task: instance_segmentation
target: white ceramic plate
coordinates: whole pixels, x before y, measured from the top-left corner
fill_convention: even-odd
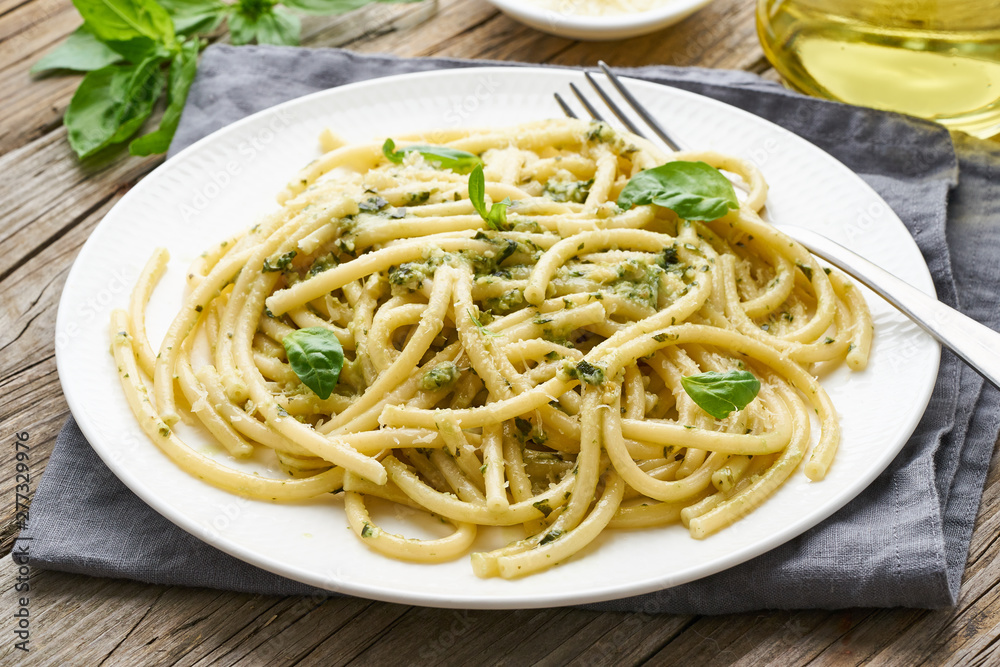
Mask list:
[[[391,560],[366,549],[349,531],[340,503],[332,497],[290,505],[250,501],[229,495],[183,473],[145,437],[130,415],[109,351],[109,310],[125,306],[133,282],[156,246],[167,246],[172,256],[168,270],[151,303],[148,317],[151,340],[157,346],[180,302],[187,266],[205,249],[276,207],[272,198],[297,169],[318,155],[317,135],[327,125],[353,140],[371,140],[412,131],[461,125],[496,126],[560,115],[551,94],[583,79],[578,72],[534,69],[482,68],[391,77],[314,94],[262,112],[227,127],[181,152],[135,186],[95,229],[72,268],[61,300],[56,329],[58,370],[72,413],[99,456],[138,496],[177,525],[222,550],[265,569],[320,587],[375,599],[434,606],[478,608],[537,607],[607,600],[669,587],[717,572],[771,549],[826,518],[861,491],[895,456],[921,417],[937,374],[938,344],[869,292],[876,329],[876,341],[868,370],[856,375],[840,369],[822,379],[843,419],[843,443],[827,480],[811,484],[800,471],[764,506],[729,529],[702,541],[693,540],[682,527],[606,534],[582,554],[559,567],[522,580],[477,579],[466,558],[442,565],[418,565]],[[933,292],[930,275],[910,235],[885,203],[852,172],[821,150],[772,124],[727,105],[689,93],[633,80],[633,92],[691,145],[734,153],[758,162],[771,186],[767,209],[772,217],[819,230],[925,291]],[[181,434],[202,451],[226,459],[210,442],[187,430]],[[241,467],[276,476],[281,473],[250,463]],[[490,539],[514,539],[509,531]]]
[[[659,6],[645,11],[619,14],[589,15],[574,13],[573,6],[583,0],[489,0],[493,5],[512,18],[538,30],[567,38],[585,40],[618,40],[650,33],[677,23],[714,0],[660,0]]]

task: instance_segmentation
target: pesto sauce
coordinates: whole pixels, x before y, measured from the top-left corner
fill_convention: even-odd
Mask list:
[[[543,191],[544,195],[557,202],[569,202],[581,204],[585,202],[595,179],[592,178],[585,181],[563,181],[551,180],[546,183]]]
[[[461,372],[453,362],[443,362],[438,364],[424,374],[421,380],[421,388],[427,391],[433,391],[450,386],[455,383]]]

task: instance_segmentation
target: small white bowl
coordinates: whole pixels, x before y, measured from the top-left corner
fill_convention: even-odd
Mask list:
[[[487,0],[504,13],[515,20],[542,31],[559,36],[583,40],[617,40],[647,34],[677,23],[714,0],[663,0],[663,5],[643,12],[602,15],[583,15],[562,13],[554,9],[542,7],[529,0]],[[569,4],[574,0],[565,0]]]

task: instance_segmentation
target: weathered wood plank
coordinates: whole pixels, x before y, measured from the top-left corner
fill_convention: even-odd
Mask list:
[[[589,627],[603,615],[598,613],[566,608],[500,611],[413,608],[397,623],[382,633],[378,640],[357,656],[356,660],[363,664],[391,664],[393,656],[409,654],[413,664],[467,665],[472,664],[560,664],[549,657],[562,647],[577,641],[579,632]],[[605,622],[614,622],[609,614]]]
[[[788,612],[784,611],[765,614],[756,614],[751,617],[725,617],[734,627],[744,626],[747,632],[726,647],[726,654],[732,664],[747,665],[772,664],[811,664],[823,650],[840,641],[856,626],[868,617],[868,611],[852,611],[830,612],[805,610]],[[712,629],[692,627],[693,631],[703,634]]]
[[[487,19],[472,33],[466,32],[444,42],[427,52],[428,56],[469,58],[508,61],[535,62],[551,62],[573,43],[569,40],[528,30],[505,15],[497,13]]]
[[[122,192],[162,161],[162,157],[136,158],[129,156],[123,149],[108,155],[78,163],[67,142],[65,128],[60,127],[21,147],[0,157],[0,172],[6,177],[0,192],[0,210],[4,211],[6,223],[0,231],[0,239],[5,251],[0,257],[0,278],[9,274],[53,240],[66,233],[107,202],[117,192]],[[26,192],[39,192],[39,196],[25,197]]]
[[[902,666],[925,660],[930,664],[965,663],[964,658],[981,650],[992,651],[1000,630],[1000,610],[997,603],[1000,587],[1000,544],[993,537],[1000,519],[1000,474],[997,464],[1000,457],[995,452],[978,519],[957,608],[930,612],[915,610],[877,610],[844,637],[842,641],[832,645],[819,656],[817,664],[835,664],[846,657],[861,662]]]
[[[389,52],[405,56],[440,56],[555,63],[569,65],[594,65],[600,57],[612,64],[633,66],[653,64],[664,64],[681,66],[694,65],[717,67],[768,69],[762,62],[763,54],[757,42],[753,20],[754,4],[742,2],[717,2],[675,26],[650,35],[617,42],[578,42],[541,33],[527,28],[498,12],[487,3],[473,0],[442,0],[437,15],[421,27],[421,31],[434,32],[436,39],[431,43],[413,38],[411,33],[398,32],[360,40],[350,45],[352,49],[368,53]]]
[[[18,7],[32,1],[30,0],[0,0],[0,17],[12,11]]]
[[[487,3],[480,0],[438,0],[438,9],[434,16],[413,31],[401,31],[369,35],[347,45],[353,50],[366,53],[389,53],[403,57],[417,57],[435,55],[441,55],[441,50],[448,44],[494,17],[498,16],[499,12]],[[433,38],[415,38],[415,32],[420,35]],[[464,54],[460,57],[475,57],[471,54]]]
[[[165,587],[141,586],[132,582],[125,582],[38,571],[32,573],[30,590],[26,594],[13,591],[15,567],[9,557],[0,561],[0,603],[5,611],[16,609],[16,598],[26,595],[30,598],[29,608],[31,628],[30,652],[14,654],[13,642],[4,641],[0,646],[0,661],[15,655],[19,658],[18,664],[98,664],[112,649],[149,611],[153,602],[166,591]],[[3,621],[5,640],[12,635],[13,625],[6,612]],[[41,599],[50,603],[43,605]]]
[[[30,67],[40,58],[56,46],[82,22],[79,15],[68,0],[34,0],[0,16],[0,96],[4,101],[4,117],[0,129],[0,155],[15,149],[61,125],[61,117],[82,77],[77,74],[52,74],[34,77],[29,74]],[[342,16],[308,16],[303,19],[302,42],[313,46],[340,46],[371,35],[388,33],[402,27],[418,25],[429,17],[434,7],[431,0],[412,4],[375,4]]]
[[[67,0],[37,0],[20,7],[0,17],[0,97],[3,101],[3,119],[0,123],[0,154],[4,154],[44,134],[61,123],[61,116],[81,78],[81,75],[32,77],[29,73],[30,67],[80,25],[80,16]]]
[[[435,12],[434,0],[422,0],[418,2],[403,4],[374,4],[344,15],[334,16],[305,16],[302,21],[302,44],[312,47],[337,47],[350,44],[360,39],[368,39],[378,35],[386,34],[414,27],[434,18]]]
[[[610,613],[605,615],[613,618],[614,622],[608,631],[592,643],[584,647],[568,664],[573,666],[602,665],[619,661],[630,664],[637,664],[645,662],[661,648],[685,631],[696,621],[698,617],[683,615],[653,615],[642,613]]]
[[[212,591],[209,598],[202,593],[193,597],[191,589],[168,588],[151,612],[168,619],[168,623],[138,625],[117,647],[106,664],[121,665],[137,665],[153,658],[159,664],[194,664],[219,645],[238,637],[246,641],[268,626],[276,625],[284,629],[280,634],[273,634],[266,642],[279,658],[274,664],[291,664],[297,652],[301,655],[306,649],[297,642],[292,642],[285,634],[294,623],[302,620],[297,600],[271,597],[243,595],[234,599],[231,594]],[[350,604],[330,607],[334,611],[312,626],[312,630],[334,631],[338,627],[336,611],[349,620],[352,616],[350,606],[369,602],[357,601]],[[215,663],[230,664],[231,655],[219,655]],[[259,650],[262,644],[252,642]]]
[[[261,662],[266,655],[269,664],[290,664],[301,658],[320,642],[357,618],[365,609],[376,603],[355,598],[317,599],[308,598],[291,598],[251,618],[249,613],[233,614],[231,623],[240,629],[224,640],[205,644],[204,650],[194,650],[177,663],[179,667],[210,665],[234,665],[249,662]]]
[[[54,334],[57,306],[70,265],[93,228],[121,196],[114,195],[46,246],[29,255],[23,264],[15,266],[3,282],[3,289],[0,293],[0,320],[8,326],[0,327],[0,430],[6,447],[14,433],[25,431],[29,433],[31,479],[29,486],[33,496],[59,430],[69,413],[56,373],[54,351]],[[0,555],[7,555],[15,530],[14,522],[15,514],[14,474],[0,476]]]
[[[953,611],[872,610],[777,612],[714,617],[598,613],[566,608],[496,612],[412,608],[357,599],[276,598],[99,579],[63,573],[36,571],[31,584],[32,653],[14,654],[13,642],[0,642],[0,664],[82,664],[274,665],[428,663],[438,656],[443,664],[529,663],[587,665],[661,663],[747,664],[994,664],[1000,660],[1000,475],[995,460],[980,509],[959,605]],[[5,213],[0,239],[5,251],[0,260],[0,339],[0,436],[28,429],[32,438],[32,471],[38,475],[67,411],[55,372],[52,341],[56,304],[68,267],[91,229],[123,192],[158,163],[117,153],[98,163],[79,164],[68,150],[59,120],[79,78],[61,77],[32,81],[27,72],[31,63],[77,26],[79,19],[67,0],[0,0],[0,91],[5,113],[0,129],[0,206]],[[438,12],[421,26],[430,5],[375,6],[347,16],[304,20],[304,42],[316,46],[346,45],[363,52],[418,56],[437,55],[589,65],[601,57],[616,65],[668,64],[744,68],[777,80],[762,57],[753,28],[753,2],[720,0],[677,26],[648,37],[614,43],[578,43],[537,33],[511,21],[481,0],[442,0]],[[0,478],[0,554],[13,537],[13,479]],[[0,608],[13,610],[15,566],[8,558],[0,561]],[[10,638],[14,618],[0,615],[0,637]]]
[[[7,12],[0,13],[0,69],[5,70],[25,60],[31,60],[40,50],[43,54],[76,28],[82,21],[71,3],[66,0],[33,0],[13,7]]]
[[[56,374],[54,360],[50,356],[29,373],[23,373],[16,380],[0,385],[3,398],[3,409],[13,408],[8,414],[0,418],[0,431],[3,435],[4,461],[10,461],[15,434],[24,431],[29,433],[30,458],[29,507],[51,453],[56,435],[69,414]],[[19,532],[19,526],[16,522],[15,479],[12,466],[8,464],[3,467],[4,475],[0,482],[0,556],[4,556],[10,552],[15,535]]]
[[[680,23],[653,34],[613,43],[575,42],[554,61],[569,65],[595,65],[598,58],[602,58],[612,65],[621,66],[661,65],[743,69],[759,69],[763,53],[758,43],[753,20],[756,3],[746,2],[715,2]]]

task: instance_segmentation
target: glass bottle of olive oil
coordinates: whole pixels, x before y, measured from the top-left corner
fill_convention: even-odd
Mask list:
[[[983,138],[1000,134],[1000,0],[758,0],[757,21],[759,37],[768,59],[791,86],[807,94],[923,117]]]

